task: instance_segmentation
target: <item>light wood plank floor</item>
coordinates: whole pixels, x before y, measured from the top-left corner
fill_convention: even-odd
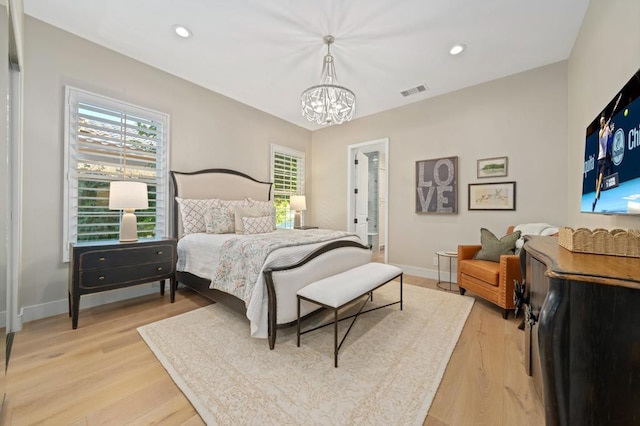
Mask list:
[[[207,300],[184,288],[176,297],[176,303],[170,304],[167,296],[152,295],[87,309],[81,311],[78,330],[72,330],[69,316],[61,315],[25,324],[24,330],[16,334],[7,381],[7,401],[3,415],[4,425],[139,425],[154,424],[177,425],[202,425],[203,422],[137,333],[136,327],[207,305]],[[525,374],[523,364],[523,332],[517,329],[518,319],[503,320],[499,309],[481,299],[477,299],[454,352],[424,424],[429,425],[544,425],[544,412],[530,378]],[[430,288],[436,288],[434,280],[405,276],[405,282]]]

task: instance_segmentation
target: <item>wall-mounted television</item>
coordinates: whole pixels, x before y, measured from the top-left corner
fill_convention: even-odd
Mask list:
[[[639,69],[586,128],[586,133],[583,178],[581,212],[605,214],[640,214],[640,71]]]

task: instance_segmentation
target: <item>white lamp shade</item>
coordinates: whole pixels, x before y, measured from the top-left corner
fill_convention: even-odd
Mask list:
[[[141,182],[127,181],[110,182],[109,203],[109,209],[115,210],[126,209],[148,209],[148,198],[147,185]]]
[[[296,211],[302,211],[306,210],[306,197],[303,195],[292,195],[290,198],[290,209]]]

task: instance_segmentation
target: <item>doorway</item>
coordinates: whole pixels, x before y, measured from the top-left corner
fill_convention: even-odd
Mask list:
[[[388,160],[389,138],[384,138],[376,140],[348,145],[348,198],[347,229],[358,234],[363,244],[370,246],[373,251],[373,260],[388,263]]]

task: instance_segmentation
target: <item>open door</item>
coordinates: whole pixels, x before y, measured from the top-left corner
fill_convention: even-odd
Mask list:
[[[347,150],[348,161],[347,198],[347,214],[345,218],[347,222],[346,229],[358,235],[362,243],[372,247],[372,259],[384,263],[388,263],[388,241],[389,237],[388,210],[388,198],[389,142],[388,138],[375,140],[348,145]]]
[[[364,245],[368,245],[368,189],[368,157],[359,151],[356,156],[356,162],[355,167],[357,178],[357,184],[355,190],[355,208],[356,216],[354,220],[356,232]]]

